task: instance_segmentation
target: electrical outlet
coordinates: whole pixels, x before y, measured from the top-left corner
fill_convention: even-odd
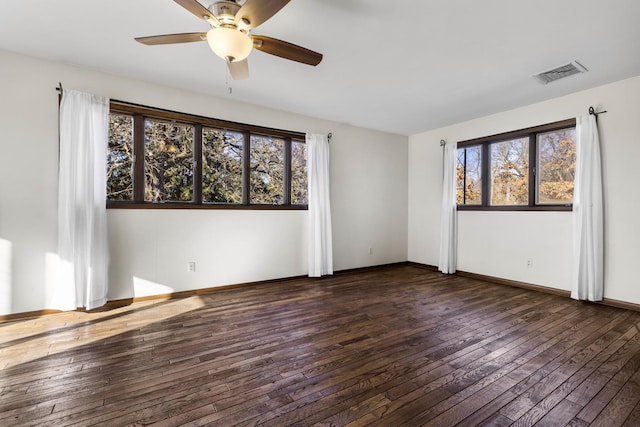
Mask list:
[[[187,263],[187,271],[190,272],[195,272],[196,270],[196,263],[193,261]]]
[[[533,260],[531,259],[527,259],[527,268],[532,268],[533,266]]]
[[[373,247],[369,247],[368,253],[370,254],[368,255],[373,255]]]

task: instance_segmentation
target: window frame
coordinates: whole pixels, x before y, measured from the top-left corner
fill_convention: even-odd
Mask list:
[[[291,142],[305,143],[305,133],[228,121],[114,100],[110,101],[110,113],[129,115],[133,117],[133,166],[132,170],[133,186],[133,200],[106,200],[106,207],[110,209],[214,209],[267,210],[308,210],[308,204],[291,204]],[[144,124],[146,119],[166,121],[194,126],[193,152],[194,178],[193,201],[167,201],[159,202],[145,201],[145,184],[144,155],[138,155],[144,152]],[[244,134],[242,157],[242,203],[219,203],[202,201],[202,132],[203,127]],[[278,205],[268,204],[250,204],[250,144],[251,134],[276,138],[284,140],[284,176],[283,203]]]
[[[538,184],[536,173],[538,151],[537,146],[537,134],[571,128],[576,126],[576,119],[574,118],[533,127],[459,142],[457,148],[469,148],[475,146],[481,146],[481,203],[474,205],[457,205],[457,210],[462,211],[572,211],[574,204],[552,204],[548,203],[538,204],[536,198],[536,192]],[[528,205],[490,205],[490,177],[488,173],[490,169],[490,144],[508,141],[529,137],[529,170]]]

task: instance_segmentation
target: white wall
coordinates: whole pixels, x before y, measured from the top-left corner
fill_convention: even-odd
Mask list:
[[[408,252],[409,260],[431,265],[438,264],[442,157],[439,140],[460,141],[567,119],[587,113],[589,105],[609,111],[599,117],[605,192],[605,297],[640,304],[640,289],[637,285],[637,264],[640,259],[640,223],[637,219],[640,206],[640,190],[637,173],[640,156],[640,77],[631,79],[544,102],[411,136],[409,140],[409,199]],[[571,276],[571,212],[497,212],[459,211],[459,270],[568,290]],[[526,259],[533,259],[533,267],[527,268]]]
[[[58,100],[54,89],[60,81],[63,86],[136,103],[222,119],[297,131],[332,132],[331,169],[335,269],[346,269],[407,260],[407,138],[236,102],[231,97],[217,98],[105,74],[90,70],[0,51],[0,273],[0,314],[23,312],[47,308],[48,261],[57,249],[57,206]],[[111,265],[109,299],[116,299],[300,275],[306,273],[306,211],[174,210],[108,210]],[[196,261],[196,273],[187,273],[186,261]]]

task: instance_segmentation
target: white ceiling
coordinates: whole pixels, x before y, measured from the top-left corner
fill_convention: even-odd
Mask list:
[[[1,0],[0,5],[0,48],[167,85],[377,130],[408,135],[640,75],[640,0],[421,0],[395,1],[367,0],[294,0],[252,33],[282,39],[325,54],[317,68],[292,62],[254,50],[249,58],[251,79],[232,82],[233,94],[227,92],[225,63],[213,54],[206,43],[154,46],[145,46],[134,41],[133,37],[172,33],[206,31],[209,26],[171,0]],[[590,72],[545,85],[538,83],[531,75],[575,60],[581,62]]]

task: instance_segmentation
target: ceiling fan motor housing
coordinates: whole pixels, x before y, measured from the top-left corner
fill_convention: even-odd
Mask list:
[[[211,4],[208,8],[210,12],[214,14],[223,25],[228,23],[228,25],[235,24],[235,16],[240,9],[240,5],[233,1],[224,0]]]

